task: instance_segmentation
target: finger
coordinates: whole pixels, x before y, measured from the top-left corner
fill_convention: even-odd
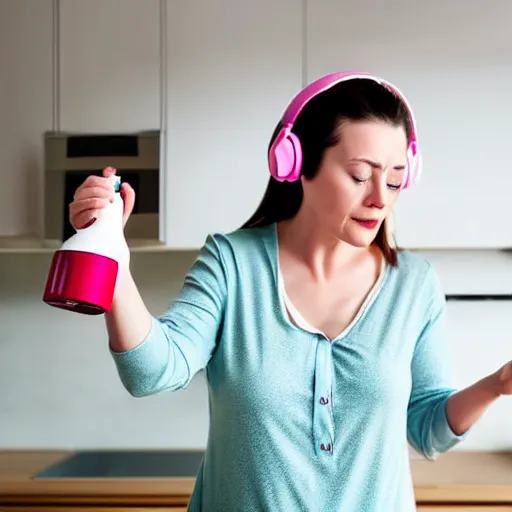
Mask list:
[[[69,219],[72,226],[76,229],[81,229],[93,223],[92,222],[97,218],[99,210],[103,209],[109,202],[105,200],[96,198],[92,198],[77,202],[74,202],[69,205]]]
[[[111,191],[113,189],[111,181],[102,177],[98,176],[93,176],[91,175],[86,178],[86,180],[76,189],[75,194],[79,194],[83,198],[83,192],[91,188],[99,189],[103,189]],[[85,192],[86,195],[89,195],[89,193]]]
[[[69,205],[70,214],[78,215],[82,212],[93,209],[94,210],[102,209],[109,204],[108,199],[101,198],[97,197],[92,197],[85,199],[74,201]]]
[[[97,198],[98,199],[104,199],[113,201],[114,197],[114,192],[112,187],[93,186],[87,187],[79,187],[76,191],[73,197],[74,201],[78,201]]]
[[[89,226],[93,224],[96,220],[98,215],[98,210],[86,210],[88,211],[82,212],[71,220],[70,221],[72,225],[76,230],[80,229],[84,229]]]
[[[114,168],[109,166],[109,167],[104,168],[102,172],[104,178],[109,178],[116,173],[116,169]]]
[[[126,182],[121,183],[121,193],[124,203],[123,219],[126,220],[130,215],[132,213],[135,201],[135,192],[131,186]]]

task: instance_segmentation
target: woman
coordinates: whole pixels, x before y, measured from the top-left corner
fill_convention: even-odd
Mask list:
[[[209,235],[179,294],[166,313],[157,319],[148,312],[126,265],[121,274],[112,311],[106,317],[111,350],[123,384],[134,397],[185,388],[196,373],[205,368],[210,395],[210,432],[205,455],[190,504],[190,511],[291,511],[412,512],[415,508],[406,440],[428,459],[451,448],[467,435],[468,430],[498,396],[512,392],[510,363],[468,388],[458,392],[452,387],[443,328],[445,300],[434,269],[420,257],[392,247],[388,239],[388,219],[402,188],[412,185],[420,169],[414,118],[404,98],[390,85],[362,74],[326,76],[308,87],[293,102],[272,138],[268,155],[272,176],[260,206],[243,228],[226,235]],[[89,177],[77,191],[69,213],[76,228],[89,224],[112,192],[110,167],[101,178]],[[133,207],[134,191],[124,182],[125,223]]]

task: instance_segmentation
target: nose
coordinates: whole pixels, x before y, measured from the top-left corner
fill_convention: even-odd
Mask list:
[[[387,192],[385,180],[378,179],[380,180],[373,180],[371,185],[371,189],[368,194],[366,202],[366,206],[373,208],[382,209],[386,206],[386,194]]]

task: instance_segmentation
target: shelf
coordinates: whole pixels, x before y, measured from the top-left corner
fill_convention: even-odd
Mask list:
[[[426,259],[433,265],[437,272],[447,299],[454,302],[508,301],[512,300],[512,253],[509,248],[495,249],[417,250],[413,251]]]
[[[51,254],[61,247],[61,241],[55,240],[45,240],[35,236],[14,236],[10,237],[0,236],[0,254],[25,254],[29,253],[38,254]],[[136,253],[170,251],[171,249],[158,240],[138,239],[128,240],[128,242],[131,252]]]

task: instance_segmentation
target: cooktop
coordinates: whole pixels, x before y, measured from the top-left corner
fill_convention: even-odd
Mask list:
[[[87,450],[77,452],[46,468],[32,478],[37,479],[62,479],[95,478],[183,478],[195,477],[200,466],[204,451],[150,450]]]

